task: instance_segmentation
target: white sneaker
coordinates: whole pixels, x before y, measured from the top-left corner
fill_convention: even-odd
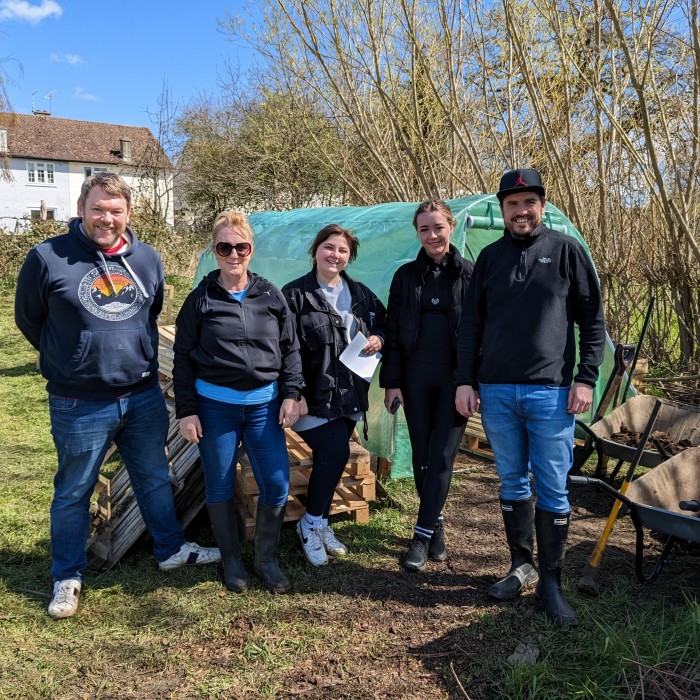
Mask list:
[[[53,591],[53,597],[48,607],[47,611],[48,615],[54,619],[60,619],[72,616],[77,612],[79,598],[81,590],[81,581],[78,579],[66,579],[59,581],[55,581]]]
[[[329,525],[319,529],[319,535],[325,550],[329,555],[339,557],[345,556],[349,553],[347,547],[337,539],[331,527]]]
[[[159,568],[164,571],[170,571],[185,565],[206,564],[221,562],[221,556],[218,548],[210,548],[202,547],[193,542],[185,542],[177,552],[164,561],[159,563]]]
[[[327,565],[328,561],[326,551],[320,535],[320,528],[316,529],[306,530],[302,527],[300,520],[296,526],[296,532],[300,541],[305,557],[312,565],[317,566]]]

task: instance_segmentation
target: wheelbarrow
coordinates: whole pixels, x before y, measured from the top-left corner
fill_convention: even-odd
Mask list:
[[[586,448],[597,453],[597,460],[595,478],[604,478],[607,458],[619,460],[608,480],[612,482],[624,462],[632,462],[637,447],[619,443],[611,437],[620,431],[623,423],[630,430],[642,434],[648,422],[654,405],[658,399],[652,396],[639,395],[629,399],[606,416],[589,426],[577,420],[577,426],[586,433]],[[655,424],[655,433],[663,432],[671,442],[686,443],[692,447],[700,445],[700,406],[687,405],[664,399]],[[664,452],[657,440],[657,449],[645,448],[639,459],[639,466],[648,467],[656,467],[673,456]],[[655,440],[653,434],[650,441],[654,444]]]
[[[700,447],[692,447],[676,455],[632,482],[624,494],[602,479],[578,475],[569,476],[571,483],[579,485],[592,485],[610,494],[625,506],[632,520],[636,534],[635,572],[639,582],[651,582],[657,578],[666,562],[673,546],[678,541],[700,542]],[[644,571],[644,528],[658,532],[668,537],[651,573],[646,575]]]

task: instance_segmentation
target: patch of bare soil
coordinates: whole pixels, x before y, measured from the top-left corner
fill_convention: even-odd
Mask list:
[[[430,563],[422,573],[406,572],[400,561],[409,544],[411,533],[395,539],[380,566],[368,568],[348,559],[294,581],[296,593],[332,591],[348,596],[308,612],[328,624],[331,620],[354,647],[342,659],[331,653],[303,660],[278,676],[281,698],[305,697],[317,700],[366,699],[439,700],[465,698],[485,700],[495,697],[493,688],[498,679],[486,671],[480,676],[473,670],[489,661],[507,660],[518,648],[528,650],[535,633],[546,625],[544,615],[537,609],[532,589],[513,602],[499,603],[487,597],[487,588],[508,570],[509,560],[498,501],[498,483],[493,466],[460,453],[455,481],[446,507],[446,530],[449,558],[445,563]],[[603,592],[599,600],[600,616],[610,622],[627,620],[629,601],[642,590],[634,577],[634,532],[628,517],[616,523],[598,578]],[[588,487],[577,487],[571,496],[574,515],[565,569],[565,583],[572,606],[583,609],[576,583],[610,512],[612,499]],[[645,597],[682,601],[678,578],[690,577],[698,561],[672,557],[657,582],[643,589]],[[606,591],[621,589],[630,589],[631,596],[615,596],[617,611],[607,599]],[[363,639],[386,639],[378,650]],[[657,554],[661,545],[650,539],[649,554]],[[540,649],[540,654],[559,653],[557,649]],[[581,627],[592,626],[594,621],[583,619]],[[297,607],[286,614],[305,614]]]

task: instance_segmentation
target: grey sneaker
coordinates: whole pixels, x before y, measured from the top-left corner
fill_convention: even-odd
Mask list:
[[[48,615],[54,619],[60,619],[72,616],[77,612],[79,598],[81,590],[81,581],[78,579],[68,579],[54,582],[53,597],[47,609]]]
[[[319,529],[319,535],[326,552],[332,556],[340,557],[348,555],[348,550],[346,546],[336,538],[335,534],[330,526],[326,526]]]
[[[328,561],[326,551],[320,535],[320,529],[305,530],[299,521],[296,526],[296,532],[302,547],[305,557],[312,565],[317,566],[327,565]]]
[[[202,547],[193,542],[185,542],[177,552],[164,561],[159,563],[159,568],[164,571],[168,571],[173,570],[185,565],[206,564],[217,563],[221,561],[221,556],[218,548],[210,548]]]

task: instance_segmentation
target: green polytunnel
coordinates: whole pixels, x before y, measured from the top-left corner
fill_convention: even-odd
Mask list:
[[[335,223],[352,230],[360,241],[358,258],[348,269],[349,274],[366,284],[386,303],[393,274],[400,265],[414,259],[420,247],[412,221],[417,203],[389,203],[363,207],[325,207],[255,213],[248,216],[255,234],[255,252],[249,268],[280,287],[310,270],[311,261],[308,250],[317,232],[326,225]],[[497,198],[492,194],[447,200],[457,221],[451,239],[466,259],[475,260],[482,248],[503,235],[503,222]],[[370,386],[370,408],[368,415],[369,439],[364,446],[379,456],[392,460],[392,477],[412,475],[410,444],[402,409],[393,417],[383,407],[383,391],[378,387],[378,370]],[[559,209],[548,202],[543,221],[548,227],[574,237],[580,241],[590,257],[590,251],[583,237]],[[600,371],[594,406],[598,403],[613,366],[613,345],[608,341],[605,359]],[[195,287],[206,274],[217,267],[212,249],[208,247],[200,256],[194,280]],[[579,418],[585,422],[590,422],[594,409]]]

